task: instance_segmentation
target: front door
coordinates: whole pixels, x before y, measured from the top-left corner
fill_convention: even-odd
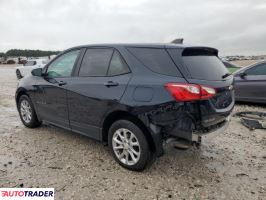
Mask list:
[[[77,59],[79,55],[80,50],[74,50],[67,52],[56,59],[51,63],[49,65],[46,72],[45,76],[39,78],[36,83],[37,91],[35,97],[37,107],[37,111],[42,120],[48,121],[50,123],[66,128],[70,129],[69,122],[68,112],[67,97],[67,90],[68,84],[71,79],[71,75]]]

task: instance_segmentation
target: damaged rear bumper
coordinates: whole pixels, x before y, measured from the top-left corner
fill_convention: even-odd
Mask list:
[[[223,122],[217,125],[216,126],[215,128],[207,130],[202,131],[198,131],[192,132],[191,142],[198,142],[200,140],[209,141],[216,137],[217,136],[225,132],[225,131],[229,125],[230,119],[231,116],[228,116]]]
[[[207,127],[203,127],[199,129],[193,130],[181,130],[177,127],[172,130],[169,135],[172,137],[173,137],[186,140],[192,142],[201,142],[202,138],[204,140],[210,140],[220,134],[225,132],[229,124],[230,119],[230,115],[229,115],[222,121],[221,122],[211,126]]]

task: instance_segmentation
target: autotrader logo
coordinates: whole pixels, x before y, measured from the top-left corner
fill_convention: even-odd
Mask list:
[[[6,200],[4,199],[11,200],[54,200],[54,188],[0,188],[0,200]]]

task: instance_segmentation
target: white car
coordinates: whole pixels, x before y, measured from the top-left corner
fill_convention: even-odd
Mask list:
[[[20,79],[27,75],[29,75],[33,69],[40,68],[42,68],[50,61],[46,59],[31,59],[33,60],[28,60],[27,63],[22,66],[20,66],[16,67],[16,75],[18,79]]]

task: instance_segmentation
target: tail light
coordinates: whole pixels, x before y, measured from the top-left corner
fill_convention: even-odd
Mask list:
[[[210,87],[194,84],[176,83],[167,83],[165,86],[165,87],[172,95],[177,101],[186,101],[199,100],[208,99],[214,96],[216,93],[215,89]]]

